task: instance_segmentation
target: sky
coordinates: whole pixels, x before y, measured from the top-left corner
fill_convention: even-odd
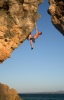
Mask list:
[[[38,20],[37,22],[38,30],[43,32],[42,36],[39,37],[36,41],[34,45],[34,49],[32,51],[28,40],[26,40],[16,49],[11,53],[11,58],[9,58],[6,60],[1,64],[0,65],[0,83],[7,84],[10,88],[14,88],[19,93],[42,92],[46,92],[55,91],[64,90],[64,38],[61,33],[57,30],[55,28],[52,24],[51,21],[51,17],[47,12],[47,8],[48,10],[49,5],[47,0],[43,0],[45,1],[40,5],[39,4],[38,13],[42,16]],[[35,28],[32,33],[34,34],[35,32]]]

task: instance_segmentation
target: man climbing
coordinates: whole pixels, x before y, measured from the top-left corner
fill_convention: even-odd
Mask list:
[[[38,32],[37,25],[36,27],[36,31],[35,35],[30,34],[28,37],[28,38],[30,42],[31,48],[32,50],[34,46],[33,47],[33,43],[35,43],[35,39],[36,39],[40,36],[38,35],[42,35],[42,32]]]

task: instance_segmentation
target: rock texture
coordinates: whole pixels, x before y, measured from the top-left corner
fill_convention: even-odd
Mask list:
[[[0,100],[22,100],[18,95],[16,91],[17,90],[12,89],[8,89],[10,88],[6,85],[0,83]]]
[[[50,4],[48,11],[48,12],[51,16],[51,19],[53,24],[56,28],[57,29],[62,33],[63,36],[64,34],[64,0],[49,0],[49,4]]]
[[[39,18],[39,14],[37,12],[38,6],[41,2],[42,3],[43,0],[0,0],[0,63],[4,61],[6,59],[10,57],[10,53],[22,43],[28,36],[32,31],[38,18]]]

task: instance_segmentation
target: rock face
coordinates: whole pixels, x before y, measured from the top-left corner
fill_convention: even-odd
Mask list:
[[[63,36],[64,34],[64,0],[49,0],[49,4],[50,4],[48,11],[48,12],[51,16],[51,19],[53,24],[56,28],[57,29],[62,33]]]
[[[16,91],[17,90],[12,89],[8,89],[10,88],[6,85],[0,83],[0,100],[22,100],[18,95]]]
[[[22,43],[28,36],[32,31],[38,18],[39,18],[39,14],[37,12],[38,6],[41,2],[42,3],[43,0],[0,0],[0,63],[4,61],[6,59],[10,57],[10,53]]]

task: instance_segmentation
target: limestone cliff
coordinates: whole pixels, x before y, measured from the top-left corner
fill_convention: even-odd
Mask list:
[[[33,29],[38,18],[39,18],[39,14],[37,12],[38,6],[41,2],[42,3],[43,0],[0,0],[0,63],[2,62],[9,57],[10,57],[10,53],[22,43],[28,36]]]
[[[6,85],[0,83],[0,100],[22,100],[17,93],[16,90],[12,89],[8,89],[10,88]]]
[[[51,16],[51,19],[53,24],[56,28],[57,29],[64,35],[64,0],[49,0],[49,4],[50,4],[48,11],[48,12]]]

